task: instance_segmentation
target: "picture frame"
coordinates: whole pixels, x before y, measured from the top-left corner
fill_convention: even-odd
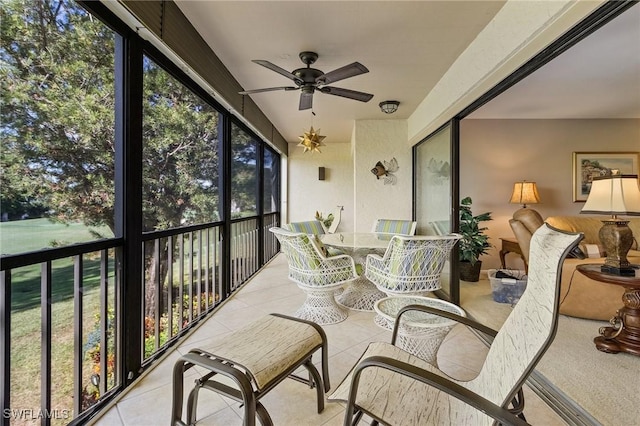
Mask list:
[[[638,166],[640,159],[640,153],[636,152],[573,152],[573,202],[585,202],[589,194],[593,178],[597,176],[605,176],[611,174],[611,170],[619,170],[620,174],[628,175],[633,174],[638,175]]]

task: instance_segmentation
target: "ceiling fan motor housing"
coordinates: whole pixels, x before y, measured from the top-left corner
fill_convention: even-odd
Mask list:
[[[300,57],[301,61],[307,65],[311,65],[311,64],[315,63],[318,58],[318,54],[314,52],[308,51],[304,51],[299,54],[299,59]]]

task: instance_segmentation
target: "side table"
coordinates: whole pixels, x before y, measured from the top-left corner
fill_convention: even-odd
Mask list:
[[[501,249],[499,253],[502,269],[506,268],[505,256],[509,253],[514,253],[519,254],[524,263],[525,272],[528,272],[528,267],[527,262],[517,241],[515,238],[508,238],[500,238],[501,242]]]
[[[436,315],[418,311],[411,311],[403,314],[399,328],[396,342],[397,346],[437,367],[436,357],[438,349],[451,329],[458,323],[450,319]],[[407,296],[391,296],[380,299],[373,305],[377,315],[374,320],[376,324],[388,330],[393,330],[395,320],[399,311],[404,307],[410,305],[421,305],[435,308],[457,314],[461,316],[466,316],[465,311],[457,305],[435,298],[405,295]]]
[[[593,339],[598,350],[609,353],[626,352],[640,357],[640,269],[636,269],[636,276],[620,276],[602,272],[599,264],[582,264],[577,266],[577,270],[584,275],[594,280],[609,284],[623,286],[625,291],[622,297],[623,306],[610,321],[613,327],[600,327],[600,336]]]

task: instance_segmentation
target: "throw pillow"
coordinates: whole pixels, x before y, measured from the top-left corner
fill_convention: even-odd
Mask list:
[[[325,257],[329,257],[329,252],[325,245],[323,244],[318,235],[314,235],[314,241],[316,246],[323,255]]]

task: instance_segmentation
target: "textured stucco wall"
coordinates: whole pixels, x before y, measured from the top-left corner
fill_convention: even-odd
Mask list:
[[[325,216],[335,210],[338,205],[344,206],[342,217],[338,230],[344,232],[353,231],[353,191],[353,157],[351,153],[351,145],[347,142],[344,143],[327,143],[327,146],[321,147],[321,153],[304,153],[302,148],[289,143],[288,170],[288,182],[287,199],[289,207],[287,221],[292,222],[312,220],[316,211],[322,212]],[[318,180],[318,167],[325,167],[325,181]]]
[[[371,230],[376,218],[411,219],[412,199],[412,180],[411,149],[406,145],[407,137],[407,125],[406,120],[361,120],[355,122],[354,139],[354,195],[355,230],[359,232],[367,232]],[[384,179],[377,179],[371,171],[378,161],[389,161],[395,157],[400,168],[394,174],[396,178],[396,185],[384,184]]]

